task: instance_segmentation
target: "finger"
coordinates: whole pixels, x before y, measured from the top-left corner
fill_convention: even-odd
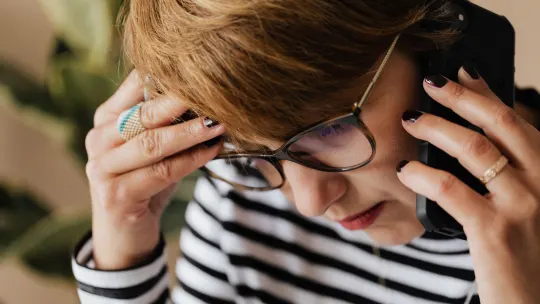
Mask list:
[[[466,65],[460,69],[458,73],[458,77],[460,84],[474,91],[493,100],[499,100],[497,95],[491,90],[485,81],[473,66],[469,65]],[[513,165],[517,168],[526,168],[527,164],[520,161],[522,157],[511,150],[512,147],[509,148],[488,130],[486,134],[499,148],[504,155],[510,156],[513,160]],[[528,142],[533,144],[533,150],[536,151],[540,150],[540,141],[532,139],[530,134],[538,134],[538,130],[533,126],[526,122],[516,111],[517,119],[519,119],[526,130],[529,139]],[[532,163],[528,163],[529,168],[535,165]],[[526,158],[530,156],[522,156]],[[539,159],[535,158],[532,159]]]
[[[183,114],[188,110],[187,106],[183,103],[177,100],[172,99],[166,96],[162,96],[155,99],[147,101],[141,105],[140,112],[140,117],[141,123],[145,128],[150,129],[171,125],[174,122]]]
[[[488,138],[481,134],[472,130],[450,122],[442,118],[430,114],[417,111],[406,111],[403,116],[403,126],[410,134],[417,138],[427,141],[454,157],[470,172],[477,177],[482,177],[487,170],[496,163],[501,156],[501,152]],[[499,191],[497,192],[518,193],[524,190],[523,186],[515,177],[514,169],[507,165],[492,181],[487,183],[486,186],[492,192]]]
[[[124,81],[117,90],[108,100],[98,107],[94,116],[94,126],[99,126],[109,121],[116,120],[119,114],[125,110],[130,108],[140,102],[144,100],[144,85],[137,70],[133,70]]]
[[[483,129],[487,136],[515,163],[517,167],[523,168],[533,164],[538,153],[533,149],[534,145],[531,140],[532,135],[522,119],[509,107],[507,106],[498,99],[492,99],[438,75],[426,77],[424,84],[424,88],[429,95],[436,101],[449,108],[473,124]]]
[[[436,202],[442,208],[458,221],[464,228],[471,227],[476,227],[477,223],[485,219],[489,219],[494,213],[491,202],[466,185],[454,176],[447,172],[429,167],[417,161],[412,161],[407,163],[402,162],[398,167],[398,178],[403,184],[415,192],[428,198]]]
[[[133,196],[133,200],[138,200],[151,197],[162,191],[204,165],[216,156],[221,148],[222,142],[220,142],[210,148],[202,146],[198,146],[183,153],[177,154],[167,158],[159,162],[135,170],[119,176],[115,182],[118,185],[125,185],[130,188],[121,191],[124,193],[128,193]]]
[[[188,149],[203,142],[214,138],[222,134],[225,130],[224,126],[217,124],[210,124],[215,121],[208,119],[198,118],[184,123],[153,129],[147,130],[120,146],[107,152],[98,160],[101,168],[104,168],[104,174],[112,175],[121,174],[142,167],[148,166],[174,154]]]
[[[161,97],[143,103],[140,109],[140,117],[142,125],[146,128],[151,129],[169,125],[173,123],[179,123],[178,117],[185,113],[188,107],[183,104],[166,97]],[[91,130],[87,136],[86,140],[86,144],[89,159],[93,159],[98,157],[105,152],[113,148],[120,146],[126,142],[120,135],[118,128],[118,122],[109,121]]]
[[[120,135],[115,122],[110,121],[101,125],[90,130],[87,135],[85,141],[86,149],[88,156],[89,160],[93,160],[99,157],[108,151],[112,149],[120,146],[126,142]]]
[[[459,83],[475,92],[484,96],[490,99],[499,100],[498,96],[490,89],[488,85],[477,71],[472,64],[465,64],[458,72],[458,77]]]

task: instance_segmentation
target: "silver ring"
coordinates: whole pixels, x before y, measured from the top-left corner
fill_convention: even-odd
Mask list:
[[[141,133],[145,131],[146,129],[142,124],[140,117],[140,109],[143,102],[140,103],[121,113],[118,118],[116,124],[121,137],[127,141],[131,139]]]

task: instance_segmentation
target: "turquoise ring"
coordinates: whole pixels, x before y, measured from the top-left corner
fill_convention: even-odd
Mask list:
[[[121,137],[127,141],[141,133],[147,129],[141,124],[140,113],[140,109],[143,102],[141,102],[136,105],[125,111],[120,114],[117,120],[116,125]]]

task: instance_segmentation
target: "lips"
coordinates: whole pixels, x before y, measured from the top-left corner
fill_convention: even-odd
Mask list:
[[[379,203],[367,210],[361,213],[352,216],[338,222],[344,227],[349,230],[360,230],[365,229],[372,225],[374,221],[378,218],[385,204],[385,201]]]

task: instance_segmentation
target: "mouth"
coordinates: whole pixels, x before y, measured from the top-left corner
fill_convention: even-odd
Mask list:
[[[338,221],[343,227],[349,230],[362,230],[367,228],[373,224],[380,214],[384,207],[386,201],[383,201],[378,203],[369,209],[365,211]]]

